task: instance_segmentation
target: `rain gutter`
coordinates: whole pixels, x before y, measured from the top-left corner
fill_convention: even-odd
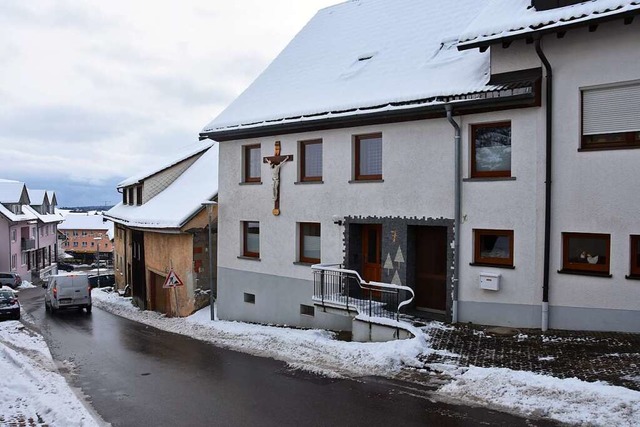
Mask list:
[[[451,309],[452,315],[452,323],[458,323],[458,299],[459,277],[460,263],[459,265],[460,253],[460,241],[461,235],[460,231],[461,223],[461,167],[462,163],[461,154],[461,131],[460,127],[452,117],[453,111],[451,104],[445,104],[446,115],[447,119],[454,129],[455,133],[454,139],[455,153],[455,182],[454,197],[455,203],[454,230],[454,266],[452,282],[452,305]]]
[[[542,313],[541,326],[542,331],[547,331],[549,324],[549,293],[550,259],[550,241],[551,219],[551,195],[552,173],[552,113],[553,89],[552,85],[553,77],[551,65],[544,53],[541,46],[541,36],[535,40],[535,49],[537,54],[544,66],[546,74],[545,102],[546,122],[546,150],[545,195],[544,244],[544,260]]]

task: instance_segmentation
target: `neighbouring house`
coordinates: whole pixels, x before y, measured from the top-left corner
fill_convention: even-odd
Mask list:
[[[201,132],[201,137],[220,141],[219,235],[226,248],[218,253],[218,298],[220,319],[339,329],[355,328],[359,319],[397,313],[402,301],[409,301],[403,312],[426,318],[518,327],[640,332],[640,197],[636,197],[640,173],[640,18],[640,2],[600,0],[586,2],[538,0],[455,1],[358,0],[322,9],[253,83]]]
[[[52,274],[57,273],[57,227],[63,218],[55,212],[57,201],[54,191],[28,189],[24,182],[1,179],[0,184],[0,271],[10,271],[18,273],[24,280],[37,282]]]
[[[218,144],[201,142],[195,149],[191,148],[170,162],[124,180],[117,186],[123,197],[122,202],[111,209],[104,215],[115,223],[115,262],[116,284],[119,289],[130,287],[134,303],[139,307],[175,316],[186,316],[210,303],[212,283],[215,292],[216,271],[210,271],[210,263],[214,262],[216,255],[217,227],[217,207],[212,202],[217,201],[218,177]],[[172,269],[184,285],[169,289],[163,287]],[[209,238],[210,231],[212,239],[210,247]]]
[[[73,213],[69,212],[64,217],[64,221],[57,227],[63,236],[61,247],[64,252],[72,256],[74,261],[81,264],[92,264],[98,260],[102,260],[109,264],[113,263],[113,242],[114,224],[105,218],[102,213],[97,212],[79,213]]]

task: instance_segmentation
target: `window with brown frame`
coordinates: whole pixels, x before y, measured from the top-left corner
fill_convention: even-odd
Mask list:
[[[630,255],[631,253],[630,268],[630,277],[636,278],[640,278],[640,235],[630,235],[631,246]]]
[[[323,161],[322,163],[323,148],[322,139],[317,140],[301,141],[300,144],[300,181],[304,182],[315,181],[322,181],[322,169]]]
[[[260,162],[261,158],[261,147],[258,143],[257,145],[249,145],[243,147],[244,167],[244,182],[261,182],[261,166]]]
[[[142,190],[143,190],[142,186],[137,186],[136,189],[136,204],[138,205],[142,205]]]
[[[500,122],[498,123],[489,123],[472,125],[471,130],[472,139],[471,144],[471,178],[511,177],[511,122]]]
[[[260,231],[259,222],[255,222],[245,221],[243,224],[243,256],[255,258],[259,258],[260,254]]]
[[[310,263],[316,264],[320,263],[321,255],[321,225],[318,223],[299,223],[299,262]]]
[[[608,275],[610,268],[610,234],[580,233],[562,233],[563,243],[563,262],[562,271],[578,273],[582,272]]]
[[[581,150],[600,150],[626,148],[640,148],[640,105],[637,101],[640,97],[640,84],[634,83],[588,89],[583,89],[581,93],[582,97],[582,133]]]
[[[513,267],[514,261],[514,234],[513,230],[474,229],[474,264],[501,267]]]
[[[372,134],[355,136],[355,172],[354,176],[355,180],[382,180],[382,134],[378,133]]]

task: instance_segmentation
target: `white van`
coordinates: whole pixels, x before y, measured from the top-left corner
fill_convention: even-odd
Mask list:
[[[48,281],[45,286],[45,310],[53,312],[59,309],[70,308],[85,308],[87,313],[91,313],[92,306],[90,285],[86,274],[72,274],[68,275],[52,275],[48,277]]]

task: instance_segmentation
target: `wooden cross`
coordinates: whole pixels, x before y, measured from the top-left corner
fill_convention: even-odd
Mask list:
[[[278,216],[280,213],[280,168],[288,161],[293,161],[293,155],[281,155],[281,146],[280,141],[275,141],[275,152],[274,156],[266,157],[263,158],[263,162],[269,164],[272,172],[272,192],[274,204],[274,208],[272,212],[274,216]]]

